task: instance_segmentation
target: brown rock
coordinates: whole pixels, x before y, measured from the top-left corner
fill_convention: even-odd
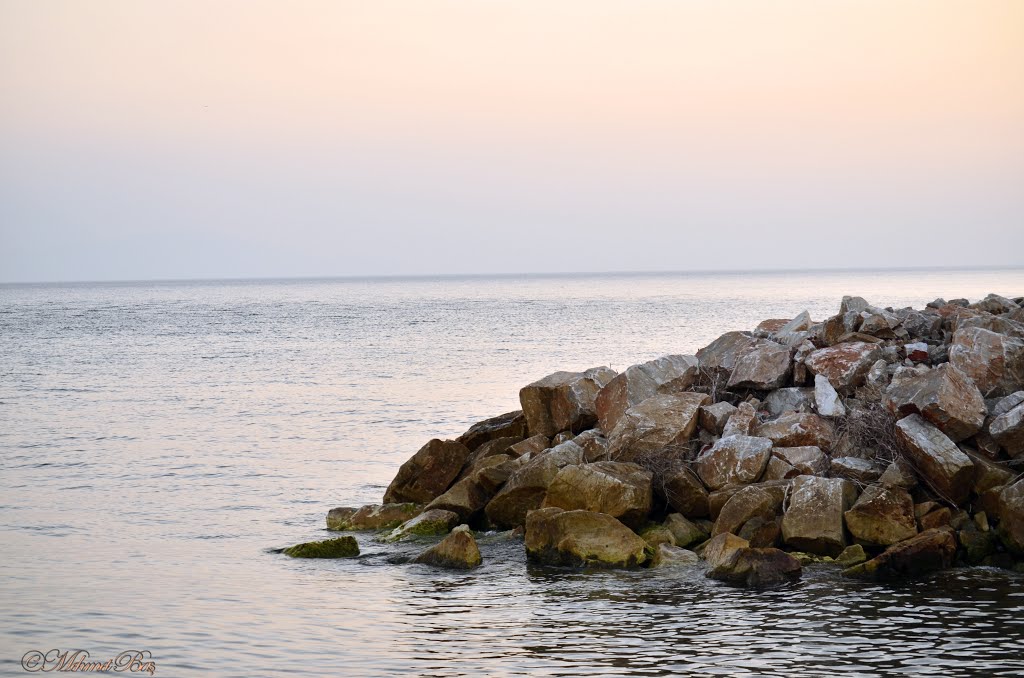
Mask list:
[[[752,548],[766,548],[778,545],[781,535],[781,517],[767,517],[755,516],[749,520],[740,528],[738,536],[749,541]]]
[[[486,504],[485,511],[488,521],[493,525],[507,529],[516,527],[524,524],[528,511],[541,507],[549,486],[561,468],[571,465],[577,465],[583,462],[583,449],[570,441],[545,451],[532,458],[510,476],[503,488]]]
[[[1020,480],[1004,488],[999,494],[998,511],[1000,522],[998,533],[1001,540],[1007,549],[1019,557],[1024,555],[1024,480]]]
[[[908,540],[893,545],[880,555],[871,560],[843,571],[843,576],[873,579],[888,579],[915,576],[950,567],[956,552],[957,546],[953,531],[948,528],[925,531]]]
[[[776,447],[792,447],[815,446],[826,452],[830,451],[834,442],[835,434],[833,427],[828,421],[814,414],[802,413],[790,413],[784,414],[774,421],[763,423],[755,429],[755,436],[769,438]]]
[[[742,402],[738,407],[734,413],[730,416],[725,425],[722,432],[722,438],[738,435],[749,436],[757,423],[756,408],[748,402]]]
[[[805,363],[813,374],[820,374],[826,377],[835,389],[841,393],[848,394],[863,383],[868,371],[874,362],[881,358],[881,351],[876,344],[855,341],[842,343],[815,351],[805,359]]]
[[[924,373],[896,380],[887,388],[885,399],[889,408],[900,415],[919,414],[938,428],[955,442],[970,437],[980,430],[984,422],[986,410],[982,394],[968,376],[951,364],[946,363]]]
[[[524,541],[528,559],[539,564],[578,567],[616,568],[642,565],[647,559],[647,543],[619,521],[606,514],[579,510],[567,511],[553,506],[529,512],[527,517]]]
[[[1024,340],[1010,337],[983,329],[968,327],[955,331],[949,351],[949,362],[963,372],[976,384],[984,397],[995,397],[1008,395],[1021,388],[1024,383]]]
[[[699,558],[694,552],[675,546],[668,544],[660,544],[656,550],[651,565],[652,569],[672,568],[683,567],[691,567],[699,563]]]
[[[736,435],[720,439],[710,450],[703,453],[697,458],[695,466],[697,474],[708,488],[719,489],[728,484],[747,484],[755,482],[763,473],[771,455],[772,445],[771,441],[765,438]]]
[[[995,417],[988,428],[993,440],[1002,447],[1010,457],[1016,458],[1024,454],[1024,402],[1005,413]]]
[[[701,406],[699,412],[699,424],[702,429],[716,435],[721,435],[730,416],[738,409],[730,403],[723,401],[717,403]]]
[[[759,340],[739,356],[731,373],[727,386],[731,389],[743,389],[772,390],[785,385],[792,371],[792,362],[789,348],[768,340]]]
[[[508,448],[508,453],[513,456],[520,457],[539,453],[551,447],[549,437],[542,435],[535,435],[513,445]]]
[[[714,373],[723,373],[727,375],[732,372],[739,358],[757,341],[748,334],[741,332],[729,332],[724,334],[707,346],[699,350],[696,355],[702,370]]]
[[[749,587],[759,587],[770,586],[799,579],[802,571],[800,563],[790,555],[776,548],[745,548],[734,551],[727,560],[711,569],[707,574],[709,578]]]
[[[855,457],[837,457],[830,461],[829,473],[832,477],[845,478],[864,483],[870,483],[879,479],[885,470],[873,461]]]
[[[795,477],[803,473],[780,458],[773,455],[769,460],[765,470],[762,476],[762,480],[766,481],[773,480],[780,480]]]
[[[719,514],[712,530],[712,537],[726,532],[737,534],[742,526],[751,519],[757,517],[773,519],[781,505],[781,501],[770,492],[755,485],[742,487],[726,502]]]
[[[581,432],[597,423],[596,400],[598,392],[617,375],[614,371],[605,367],[595,367],[582,372],[557,372],[530,384],[520,390],[520,399],[530,435],[541,434],[550,437],[564,430]]]
[[[583,510],[608,514],[616,518],[626,525],[635,528],[643,524],[652,508],[652,473],[633,463],[626,463],[605,461],[575,466],[566,466],[560,470],[548,488],[542,507],[556,507],[568,510]]]
[[[972,491],[979,495],[989,489],[1006,485],[1012,481],[1015,475],[1012,471],[1000,464],[991,461],[967,449],[961,449],[974,465],[974,471]]]
[[[835,556],[846,547],[843,516],[857,498],[856,488],[851,482],[843,479],[820,478],[813,476],[799,476],[792,481],[792,490],[789,504],[782,521],[783,542],[797,549],[823,555]]]
[[[699,372],[697,359],[693,356],[681,355],[668,355],[645,363],[631,366],[608,382],[597,395],[596,408],[599,426],[606,434],[611,432],[626,410],[659,393],[668,394],[684,392],[695,382]]]
[[[596,429],[591,429],[575,437],[573,441],[584,450],[584,458],[586,462],[604,461],[608,461],[608,456],[610,444],[608,440]]]
[[[974,471],[972,462],[946,435],[915,413],[896,422],[896,433],[905,454],[923,478],[927,480],[934,490],[950,501],[959,504],[966,499],[972,486]]]
[[[427,503],[444,492],[458,476],[471,452],[464,444],[454,441],[444,441],[436,439],[430,441],[406,462],[402,466],[384,494],[384,504],[406,502]]]
[[[866,488],[852,508],[845,512],[846,526],[855,540],[864,543],[887,546],[914,536],[917,532],[913,501],[909,493],[902,489],[875,485]]]
[[[700,526],[678,513],[668,515],[663,525],[673,534],[673,543],[679,547],[685,547],[702,542],[708,538],[708,533]]]
[[[456,528],[439,543],[423,552],[414,558],[412,562],[450,569],[471,569],[479,566],[482,562],[481,554],[469,528],[464,524]]]
[[[398,503],[381,505],[373,504],[364,506],[356,510],[345,508],[331,510],[327,517],[327,529],[334,530],[362,531],[392,529],[417,515],[423,510],[420,505],[413,503]]]
[[[701,552],[701,556],[712,568],[720,565],[726,562],[737,550],[748,548],[749,544],[747,541],[729,533],[723,533],[708,541]]]
[[[953,517],[952,513],[948,507],[941,507],[931,511],[920,517],[917,521],[920,527],[921,531],[937,528],[944,526],[950,525]]]
[[[475,424],[465,433],[458,437],[456,441],[466,446],[469,450],[474,451],[485,442],[499,438],[513,437],[522,440],[526,435],[526,419],[521,411],[513,411]]]
[[[880,484],[892,487],[897,487],[909,490],[917,486],[917,478],[915,472],[908,462],[900,458],[890,464],[878,479]]]
[[[710,395],[699,393],[684,393],[672,395],[656,395],[627,410],[609,436],[609,456],[616,461],[632,461],[645,455],[660,452],[668,446],[685,444],[695,433],[700,406],[710,403]]]
[[[678,464],[673,470],[666,474],[661,484],[661,488],[669,505],[676,511],[688,518],[701,518],[709,515],[707,490],[694,473],[688,468]]]
[[[774,456],[779,458],[792,466],[801,474],[807,475],[824,476],[829,470],[829,460],[819,447],[811,446],[802,446],[800,447],[774,447],[772,452]]]

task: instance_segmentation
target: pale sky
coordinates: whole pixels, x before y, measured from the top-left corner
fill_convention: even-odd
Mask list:
[[[234,0],[116,1],[0,0],[0,281],[35,281],[413,274],[1024,265],[1024,0]]]

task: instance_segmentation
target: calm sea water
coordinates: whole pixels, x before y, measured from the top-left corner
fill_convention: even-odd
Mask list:
[[[726,330],[751,328],[763,317],[790,317],[807,308],[817,320],[835,312],[842,294],[859,294],[880,305],[919,306],[938,296],[1024,295],[1024,270],[993,271],[594,276],[404,280],[333,280],[0,286],[0,673],[21,676],[20,659],[28,650],[84,649],[103,661],[125,650],[148,650],[162,676],[393,675],[674,675],[696,670],[725,675],[1007,675],[1024,673],[1024,576],[991,569],[955,570],[911,583],[886,586],[843,580],[828,568],[807,567],[803,581],[780,591],[754,592],[730,589],[693,572],[586,573],[527,567],[520,544],[496,535],[481,538],[484,566],[467,574],[400,563],[415,547],[386,548],[360,536],[364,556],[352,561],[296,561],[266,550],[328,535],[321,530],[328,508],[377,501],[399,465],[431,437],[456,436],[476,420],[517,408],[517,388],[556,369],[580,369],[604,363],[618,369],[667,352],[693,352]]]

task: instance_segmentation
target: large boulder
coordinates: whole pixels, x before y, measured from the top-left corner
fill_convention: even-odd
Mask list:
[[[757,341],[747,333],[734,331],[723,334],[707,346],[697,351],[696,356],[702,370],[711,373],[729,375],[735,367],[737,362],[751,346],[755,345]]]
[[[671,508],[688,518],[701,518],[709,515],[708,492],[701,481],[691,469],[681,463],[676,463],[657,481],[657,489],[664,494],[665,499]]]
[[[815,351],[805,358],[805,364],[813,374],[825,376],[835,389],[841,393],[851,393],[856,387],[861,385],[873,363],[883,356],[877,344],[862,342],[846,342]]]
[[[494,439],[511,437],[521,440],[526,436],[526,420],[522,411],[514,411],[485,420],[473,425],[470,429],[460,436],[456,440],[466,446],[469,450],[474,451],[484,443]]]
[[[456,441],[433,439],[401,466],[396,476],[386,490],[383,500],[385,504],[406,502],[427,503],[443,493],[459,475],[471,452],[465,445]]]
[[[425,510],[440,509],[456,513],[462,521],[468,521],[477,515],[483,509],[493,496],[496,490],[493,484],[482,484],[475,475],[459,481],[444,493],[433,500],[426,506]]]
[[[514,528],[524,524],[528,511],[540,508],[551,483],[562,467],[584,463],[584,450],[574,442],[569,441],[538,454],[530,459],[511,475],[506,483],[486,505],[485,513],[489,523],[502,528]]]
[[[582,372],[557,372],[522,388],[519,395],[522,408],[527,421],[529,434],[551,437],[562,431],[580,432],[593,426],[597,421],[596,406],[595,402],[598,394],[617,374],[608,367],[595,367]]]
[[[596,411],[600,429],[607,434],[611,432],[626,410],[657,394],[669,394],[687,391],[695,381],[699,373],[698,362],[694,356],[682,355],[669,355],[647,362],[629,367],[622,373],[616,376],[601,389],[596,398]]]
[[[751,484],[760,478],[771,456],[772,441],[766,438],[737,435],[720,439],[714,446],[700,455],[696,461],[695,468],[699,477],[708,488],[716,490],[730,484]]]
[[[947,363],[921,373],[909,372],[905,377],[894,379],[886,390],[885,399],[889,409],[901,416],[919,414],[938,428],[955,442],[971,437],[980,430],[985,420],[986,410],[984,399],[978,388],[966,374],[951,364]]]
[[[359,549],[355,538],[351,536],[344,536],[338,538],[313,542],[302,543],[280,550],[286,555],[296,558],[304,558],[327,559],[355,557],[359,555]]]
[[[980,328],[966,327],[955,331],[949,350],[949,362],[963,372],[974,382],[985,397],[996,397],[1008,395],[1024,387],[1024,339],[1015,338]]]
[[[754,429],[754,435],[770,439],[775,447],[795,447],[814,446],[826,452],[831,451],[835,438],[835,432],[833,426],[826,420],[818,415],[807,413],[786,413],[775,420],[764,423]]]
[[[785,385],[792,371],[792,362],[790,349],[772,341],[758,340],[755,344],[746,349],[737,359],[727,384],[730,389],[772,390]]]
[[[931,485],[933,489],[949,501],[958,504],[966,500],[971,489],[974,474],[973,463],[948,437],[937,428],[923,419],[920,415],[914,414],[899,420],[896,425],[896,435],[906,455],[922,477]]]
[[[1004,544],[1008,549],[1019,557],[1024,557],[1024,478],[1013,484],[1003,488],[999,495],[998,508],[1000,522],[999,529],[999,535]]]
[[[559,507],[566,510],[583,510],[609,514],[630,527],[637,528],[643,524],[652,508],[652,473],[633,463],[603,462],[563,467],[549,485],[542,507]]]
[[[857,542],[885,546],[910,538],[918,533],[914,510],[914,504],[910,494],[905,489],[875,485],[866,488],[852,508],[845,512],[846,527]]]
[[[327,515],[327,529],[342,531],[360,531],[392,529],[419,514],[423,510],[419,504],[405,503],[377,505],[377,504],[366,505],[354,511],[345,507],[333,509]]]
[[[782,536],[785,543],[797,549],[823,555],[835,556],[846,547],[843,516],[857,498],[856,487],[849,480],[808,476],[799,476],[792,481],[792,489],[788,507],[785,512],[782,523]]]
[[[1024,402],[1011,409],[1005,413],[995,417],[990,424],[989,432],[995,442],[1003,448],[1010,457],[1016,458],[1024,454]]]
[[[710,397],[706,393],[686,393],[654,396],[627,410],[609,436],[609,457],[617,461],[632,461],[653,453],[660,453],[665,447],[686,444],[695,432],[701,406],[710,403]]]
[[[750,546],[748,541],[730,533],[723,533],[714,537],[704,544],[703,548],[700,552],[701,557],[713,568],[726,563],[736,551],[747,548]]]
[[[879,556],[843,571],[843,576],[880,580],[915,576],[950,567],[955,556],[957,545],[953,530],[947,527],[927,530],[909,539],[890,546]]]
[[[566,511],[555,506],[529,512],[527,517],[525,531],[525,547],[528,559],[538,564],[579,567],[616,568],[637,566],[645,563],[648,559],[646,542],[615,518],[607,514],[580,510]]]
[[[416,556],[412,562],[450,569],[473,569],[482,563],[481,553],[472,534],[467,525],[461,525],[456,528],[439,543]]]
[[[753,484],[740,489],[727,500],[719,513],[712,530],[712,537],[725,532],[739,534],[741,528],[749,521],[754,518],[773,519],[781,506],[782,497],[775,493]]]
[[[727,560],[713,568],[707,573],[707,577],[735,585],[751,587],[762,587],[771,586],[799,579],[802,572],[800,562],[792,556],[776,548],[743,548],[733,552]]]

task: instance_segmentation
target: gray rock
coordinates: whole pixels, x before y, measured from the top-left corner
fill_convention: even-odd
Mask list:
[[[841,417],[846,415],[846,409],[838,394],[824,375],[818,374],[815,378],[814,397],[818,414],[822,416],[833,417]]]
[[[899,420],[896,425],[896,434],[909,460],[934,489],[951,502],[958,504],[966,499],[970,491],[974,474],[973,463],[950,439],[937,428],[923,419],[920,415],[914,414]]]
[[[786,388],[780,388],[768,394],[763,401],[763,406],[773,418],[787,412],[810,412],[814,403],[814,389],[802,387],[790,387]]]
[[[769,439],[738,435],[722,438],[709,450],[701,454],[696,461],[696,472],[705,485],[712,489],[719,489],[728,484],[747,484],[755,482],[763,473],[771,455],[772,443]]]

